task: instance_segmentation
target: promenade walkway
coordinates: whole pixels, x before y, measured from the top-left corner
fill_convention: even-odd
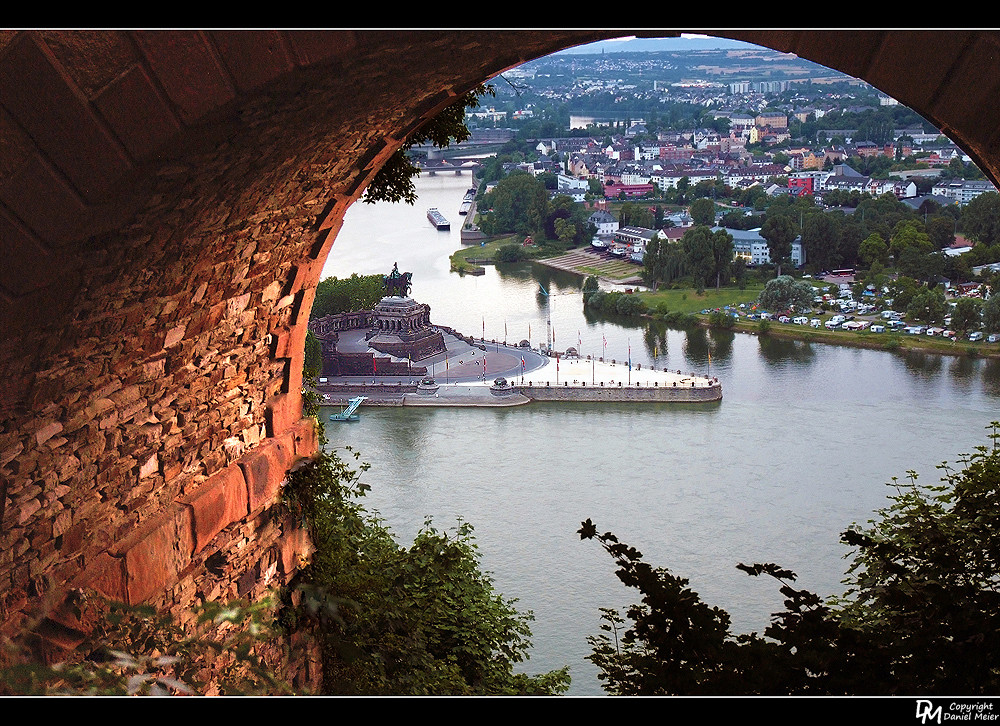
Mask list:
[[[663,387],[710,387],[714,382],[707,373],[675,370],[667,371],[628,365],[627,361],[606,362],[595,360],[548,357],[535,350],[479,341],[472,344],[455,336],[445,334],[446,351],[418,362],[428,370],[426,376],[346,376],[324,379],[317,387],[329,405],[341,405],[358,394],[368,396],[365,405],[448,406],[508,406],[526,404],[531,400],[519,392],[497,397],[490,389],[496,379],[504,378],[513,386],[544,386],[564,388],[602,387],[607,388],[638,387],[648,388]],[[356,331],[356,335],[342,335],[340,348],[347,350],[366,350],[363,331]],[[431,392],[418,386],[424,377],[434,378],[436,388]]]

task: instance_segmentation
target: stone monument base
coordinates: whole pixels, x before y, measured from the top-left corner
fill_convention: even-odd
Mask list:
[[[367,341],[370,347],[383,353],[401,358],[408,358],[412,361],[419,361],[446,350],[443,333],[430,325],[428,305],[417,302],[409,297],[384,297],[375,308],[373,330]]]

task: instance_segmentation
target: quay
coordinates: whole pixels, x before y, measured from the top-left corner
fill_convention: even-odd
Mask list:
[[[609,361],[592,358],[550,356],[531,348],[466,338],[445,333],[446,350],[418,363],[427,374],[408,376],[345,376],[321,378],[315,387],[325,406],[343,405],[359,395],[366,396],[363,406],[439,406],[492,407],[525,405],[533,401],[661,403],[702,403],[722,400],[722,387],[717,378],[676,370],[662,370],[635,365],[630,368],[627,361]],[[361,335],[352,343],[358,347],[365,346]]]

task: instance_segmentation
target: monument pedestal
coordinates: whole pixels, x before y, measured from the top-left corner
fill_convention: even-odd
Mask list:
[[[444,351],[445,345],[443,333],[430,325],[430,309],[428,305],[418,302],[408,297],[384,297],[375,308],[373,329],[368,341],[368,345],[378,351],[401,358],[408,358],[412,361],[418,361]]]

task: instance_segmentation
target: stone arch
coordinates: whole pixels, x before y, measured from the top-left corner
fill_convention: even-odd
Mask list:
[[[612,35],[607,31],[10,31],[0,32],[0,297],[0,364],[5,375],[0,395],[0,620],[10,632],[20,627],[40,599],[86,585],[118,599],[182,609],[199,597],[253,596],[289,578],[309,546],[305,535],[273,505],[286,471],[316,448],[315,432],[302,418],[299,392],[305,326],[320,271],[349,205],[410,132],[477,83],[533,57]],[[999,33],[991,31],[726,31],[717,33],[799,55],[864,79],[924,114],[963,147],[994,182],[1000,173],[994,108],[1000,85]],[[48,624],[63,635],[45,642],[73,644],[72,625],[51,612]],[[644,31],[647,36],[677,35],[678,30]]]

